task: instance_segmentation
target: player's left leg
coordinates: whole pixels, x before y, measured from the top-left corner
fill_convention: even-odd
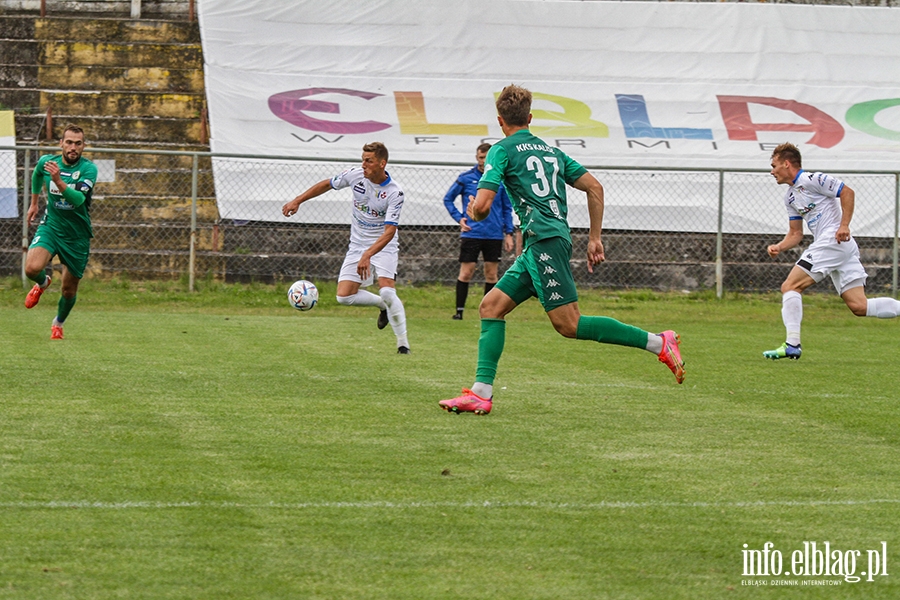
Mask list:
[[[379,287],[379,295],[385,305],[384,320],[390,323],[397,339],[398,354],[409,354],[410,346],[407,336],[407,326],[404,306],[397,295],[395,285],[399,257],[398,250],[394,249],[385,249],[372,256],[371,261],[372,272],[376,275]],[[387,325],[382,325],[383,318],[379,316],[379,329]]]
[[[781,287],[782,295],[782,317],[786,332],[786,341],[776,349],[763,352],[764,357],[775,360],[786,358],[795,360],[800,358],[802,352],[800,338],[803,309],[802,304],[802,292],[825,276],[821,273],[815,273],[817,280],[813,278],[814,273],[799,264],[794,266]]]
[[[407,326],[404,306],[396,292],[395,285],[395,280],[387,277],[378,277],[379,295],[387,307],[387,314],[389,322],[396,336],[397,342],[398,353],[403,354],[410,354],[410,346],[407,334]]]
[[[461,396],[438,402],[441,408],[452,413],[470,412],[479,415],[490,414],[492,407],[492,389],[499,361],[505,342],[505,316],[515,309],[519,302],[509,296],[505,290],[498,286],[491,290],[483,299],[479,308],[481,319],[481,332],[478,344],[478,354],[475,381],[471,388],[463,388]],[[534,292],[528,292],[526,287],[510,276],[506,287],[507,291],[516,288],[519,292],[511,292],[523,300],[532,296]]]
[[[79,284],[87,267],[90,251],[90,238],[65,240],[58,246],[58,256],[62,264],[61,295],[58,304],[58,311],[51,326],[51,339],[63,339],[62,327],[69,315],[76,302]]]
[[[75,276],[67,266],[63,265],[62,272],[62,279],[61,294],[58,303],[58,311],[51,325],[51,339],[63,339],[63,325],[70,313],[76,302],[80,278]]]

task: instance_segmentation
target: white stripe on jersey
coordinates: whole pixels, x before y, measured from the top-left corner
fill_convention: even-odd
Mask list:
[[[331,178],[332,189],[352,188],[353,195],[350,246],[370,247],[384,232],[385,223],[399,225],[404,196],[402,189],[390,176],[381,184],[376,184],[365,178],[362,167],[353,167]],[[394,236],[385,249],[396,250],[398,246],[398,235]]]

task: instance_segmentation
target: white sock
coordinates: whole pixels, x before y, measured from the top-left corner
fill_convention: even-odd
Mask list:
[[[488,399],[492,399],[492,385],[480,382],[475,382],[472,387],[471,390],[474,394],[482,398]]]
[[[782,315],[787,334],[786,339],[787,343],[794,346],[800,345],[800,333],[803,309],[802,304],[802,297],[800,293],[795,291],[790,291],[783,294],[783,300]]]
[[[397,347],[405,346],[409,349],[409,343],[407,337],[407,332],[405,310],[403,305],[396,292],[395,288],[389,287],[383,287],[378,291],[381,298],[387,307],[389,320],[391,326],[397,338]]]
[[[663,348],[663,337],[657,334],[648,333],[647,345],[645,347],[646,350],[656,355],[659,355]]]
[[[882,298],[868,299],[867,304],[866,316],[874,316],[881,319],[900,317],[900,301],[887,297]]]
[[[359,289],[356,294],[348,296],[337,296],[336,298],[338,303],[342,305],[369,306],[376,306],[383,311],[386,307],[381,297],[365,290]]]

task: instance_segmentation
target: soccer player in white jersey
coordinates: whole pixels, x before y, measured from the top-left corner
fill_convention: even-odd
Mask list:
[[[352,214],[350,244],[338,278],[337,300],[341,305],[376,306],[380,309],[377,325],[382,330],[389,322],[397,338],[398,353],[408,355],[410,351],[404,307],[395,290],[395,281],[399,255],[398,234],[399,219],[404,199],[402,188],[390,176],[386,170],[388,151],[383,143],[373,142],[363,146],[362,166],[348,169],[333,177],[319,182],[283,206],[282,213],[287,217],[294,215],[302,203],[333,189],[352,188]],[[371,285],[376,276],[379,288],[377,295],[360,288]]]
[[[786,342],[776,349],[764,352],[764,357],[772,359],[799,359],[801,355],[800,333],[802,317],[802,291],[830,275],[833,285],[854,315],[884,318],[893,318],[900,315],[900,302],[888,297],[867,299],[864,287],[868,275],[861,264],[858,243],[851,237],[849,227],[855,204],[855,193],[850,187],[835,177],[818,172],[808,172],[802,169],[801,154],[797,147],[788,142],[775,147],[771,159],[771,173],[779,184],[789,184],[783,200],[789,216],[789,229],[782,241],[767,247],[768,254],[774,258],[783,251],[796,247],[802,241],[804,220],[815,240],[798,260],[781,287],[783,298],[782,315],[787,334]]]

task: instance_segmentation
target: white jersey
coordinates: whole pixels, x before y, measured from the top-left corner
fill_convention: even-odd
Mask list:
[[[352,187],[353,199],[350,244],[350,248],[368,248],[383,234],[385,225],[399,226],[400,213],[404,200],[404,194],[401,187],[387,173],[387,179],[380,184],[376,184],[365,178],[362,167],[353,167],[331,178],[330,183],[333,189]],[[388,251],[398,251],[398,235],[396,234],[384,249]]]
[[[842,213],[839,196],[844,186],[843,182],[829,175],[817,172],[812,173],[801,170],[786,192],[784,200],[790,220],[804,219],[814,238],[814,243],[820,241],[827,243],[829,238],[836,242],[834,238],[841,221]]]

